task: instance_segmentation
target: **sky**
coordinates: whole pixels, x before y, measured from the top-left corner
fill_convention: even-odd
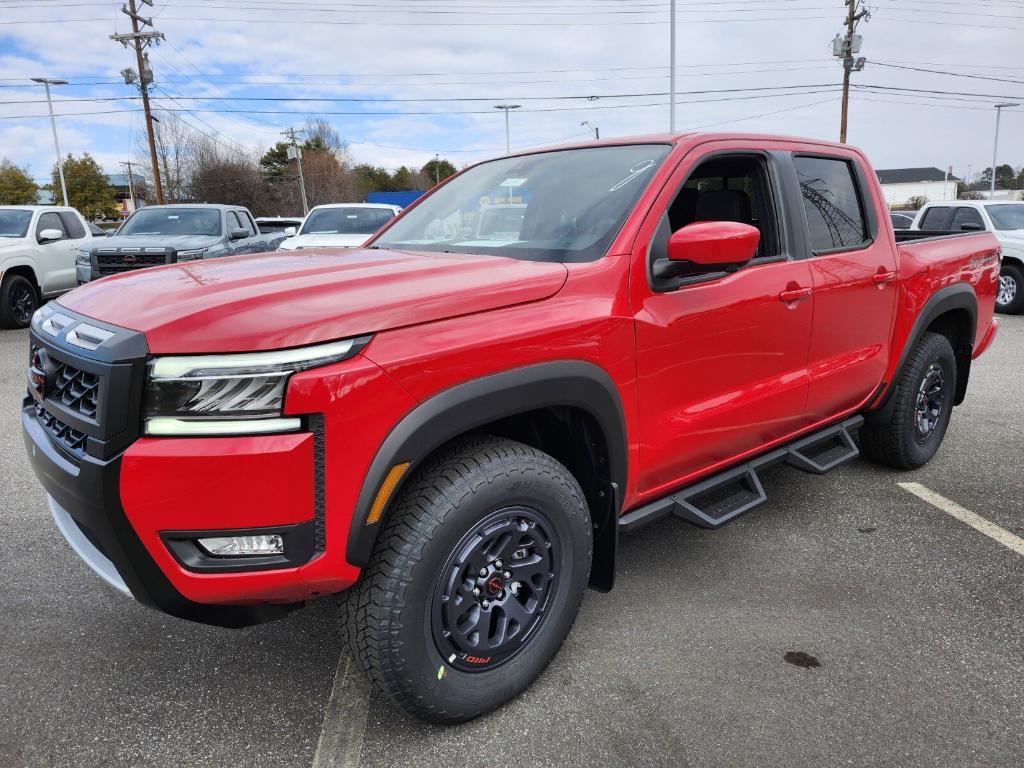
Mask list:
[[[512,149],[587,139],[596,125],[603,138],[665,132],[669,125],[669,0],[204,0],[156,0],[140,10],[167,39],[151,52],[156,115],[167,109],[228,147],[267,148],[280,139],[282,129],[320,115],[337,127],[356,162],[418,167],[438,153],[460,167],[505,152],[505,121],[495,104],[521,104],[510,116]],[[853,76],[848,140],[866,151],[876,167],[950,166],[960,178],[991,165],[996,102],[1024,102],[1024,0],[879,0],[869,4],[871,18],[860,25],[866,68]],[[677,0],[677,130],[738,131],[838,139],[842,67],[831,55],[831,42],[846,18],[843,0],[742,0],[715,3]],[[142,159],[137,148],[143,126],[137,90],[125,84],[118,71],[134,64],[134,55],[108,36],[131,30],[119,0],[0,0],[0,153],[45,182],[55,156],[43,89],[29,77],[65,78],[72,84],[52,89],[62,152],[89,152],[110,172],[119,172],[121,161]],[[1024,106],[1003,111],[998,162],[1024,166]]]

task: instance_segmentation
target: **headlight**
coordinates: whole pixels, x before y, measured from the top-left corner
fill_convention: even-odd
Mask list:
[[[299,418],[284,418],[283,409],[288,378],[295,372],[330,364],[352,357],[370,340],[368,336],[325,344],[278,351],[237,354],[157,357],[149,365],[145,407],[145,433],[151,435],[213,435],[294,431],[302,426]]]
[[[185,250],[177,252],[177,261],[180,262],[190,261],[202,259],[207,249],[197,249],[193,250]]]
[[[76,252],[76,264],[83,266],[91,266],[91,252],[87,250],[79,249]]]

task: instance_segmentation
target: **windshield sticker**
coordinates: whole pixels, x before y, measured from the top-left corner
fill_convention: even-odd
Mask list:
[[[498,186],[505,187],[516,187],[521,186],[527,182],[527,178],[508,178]]]
[[[648,170],[655,165],[654,160],[646,160],[630,168],[630,174],[619,182],[610,188],[609,191],[613,192],[627,185],[628,183]]]

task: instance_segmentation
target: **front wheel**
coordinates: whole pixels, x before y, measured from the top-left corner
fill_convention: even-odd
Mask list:
[[[892,397],[894,401],[890,418],[884,422],[872,422],[870,417],[860,431],[861,448],[866,457],[880,463],[903,469],[915,469],[927,463],[937,451],[944,437],[951,415],[956,387],[956,361],[952,347],[946,337],[929,331],[917,342],[898,377]]]
[[[39,305],[39,300],[34,286],[26,277],[16,274],[8,274],[0,284],[0,327],[13,328],[25,328],[29,326],[32,317]]]
[[[579,485],[567,469],[550,456],[523,444],[491,436],[463,439],[427,462],[403,491],[376,543],[373,555],[360,580],[342,600],[342,632],[353,657],[371,683],[409,713],[432,722],[449,723],[467,720],[507,703],[529,685],[554,657],[574,623],[589,576],[592,536],[588,509]]]
[[[999,286],[996,301],[996,311],[1006,314],[1017,314],[1024,311],[1024,269],[1014,263],[1004,263],[1001,268],[999,279]]]

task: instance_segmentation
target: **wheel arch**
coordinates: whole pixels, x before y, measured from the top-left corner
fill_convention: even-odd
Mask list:
[[[468,381],[441,392],[418,405],[395,426],[379,448],[364,479],[351,520],[346,548],[346,559],[355,566],[367,565],[378,533],[405,483],[431,454],[462,435],[480,432],[511,438],[543,450],[564,464],[580,483],[588,502],[594,527],[594,557],[591,570],[591,586],[604,591],[612,587],[617,540],[617,521],[627,470],[627,446],[625,422],[620,397],[611,377],[600,366],[581,361],[558,361],[524,367]],[[374,503],[393,467],[409,464],[390,494],[376,522],[367,521]]]
[[[19,261],[6,264],[0,268],[0,281],[9,274],[18,275],[25,277],[32,283],[35,288],[38,298],[42,301],[42,293],[41,286],[37,278],[34,267],[29,262],[23,261]]]
[[[957,362],[957,387],[953,404],[958,405],[964,401],[970,373],[971,358],[977,325],[978,303],[973,287],[965,282],[939,289],[924,305],[913,325],[901,352],[892,380],[883,394],[878,407],[865,416],[871,423],[888,421],[894,406],[893,394],[898,380],[914,347],[926,332],[937,332],[949,339]]]

